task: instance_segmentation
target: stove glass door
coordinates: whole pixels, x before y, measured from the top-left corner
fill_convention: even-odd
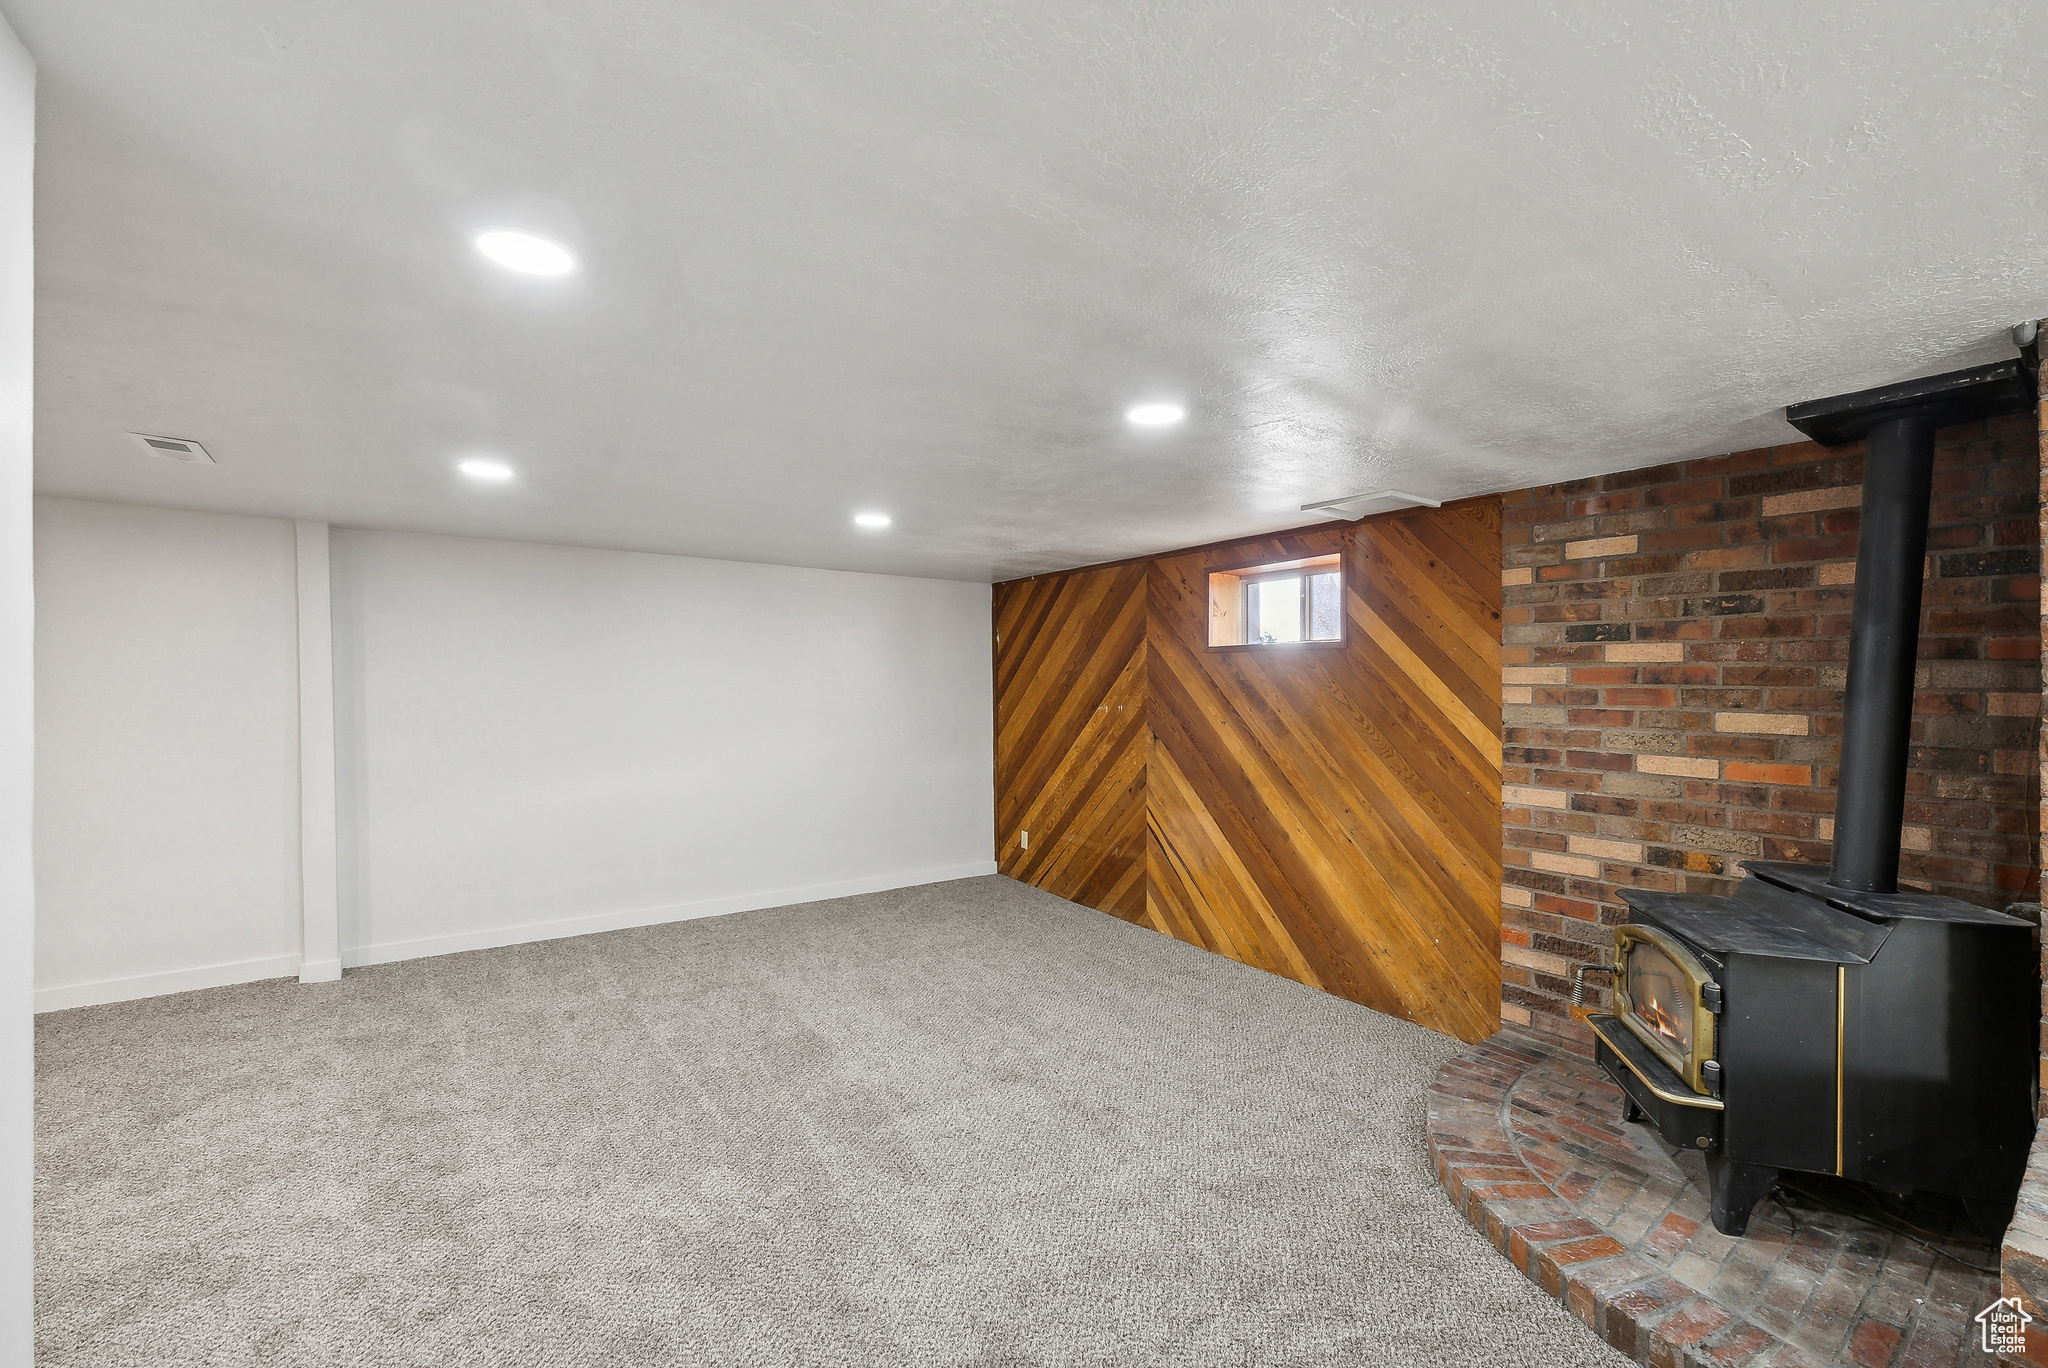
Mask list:
[[[1627,959],[1627,991],[1633,1019],[1670,1055],[1688,1065],[1692,1062],[1694,1009],[1691,977],[1656,945],[1639,939],[1630,946]]]

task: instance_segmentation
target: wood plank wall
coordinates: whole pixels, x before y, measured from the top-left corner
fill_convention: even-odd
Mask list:
[[[1476,501],[995,586],[997,845],[1002,872],[1072,900],[1463,1039],[1480,1040],[1498,1028],[1500,997],[1500,520],[1497,500]],[[1334,552],[1345,553],[1347,638],[1343,646],[1223,651],[1206,647],[1209,571]]]
[[[1063,897],[1132,921],[1144,920],[1144,829],[1148,738],[1144,723],[1146,576],[1143,565],[1126,565],[997,585],[994,594],[998,853],[1000,871]],[[1020,832],[1030,832],[1030,849],[1020,843]]]

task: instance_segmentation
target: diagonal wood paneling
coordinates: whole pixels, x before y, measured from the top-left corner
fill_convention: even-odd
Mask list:
[[[994,593],[998,860],[1001,872],[1069,899],[1130,920],[1144,920],[1144,817],[1147,737],[1143,723],[1145,580],[1143,566],[1124,566],[997,585]]]
[[[1004,872],[1242,961],[1469,1040],[1498,1029],[1500,836],[1499,507],[1492,500],[1464,504],[998,587],[998,835]],[[1348,641],[1340,648],[1214,652],[1206,647],[1208,571],[1332,552],[1345,553]],[[1129,617],[1134,581],[1142,581],[1143,618],[1134,641]],[[1057,845],[1041,852],[1040,822],[1058,827]],[[1034,850],[1017,850],[1017,831],[1029,829]]]
[[[1155,736],[1149,829],[1159,853],[1148,862],[1151,900],[1199,922],[1200,943],[1351,999],[1468,1039],[1483,1038],[1498,1027],[1499,749],[1499,579],[1497,506],[1484,503],[1161,559],[1151,573],[1148,632],[1149,724]],[[1249,560],[1280,560],[1334,551],[1346,553],[1348,640],[1343,649],[1214,652],[1203,643],[1207,571]],[[1169,764],[1186,782],[1159,782]]]

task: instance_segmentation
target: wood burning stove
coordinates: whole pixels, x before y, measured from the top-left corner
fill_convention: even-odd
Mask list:
[[[1616,1014],[1591,1018],[1599,1060],[1627,1093],[1627,1120],[1652,1122],[1669,1142],[1706,1151],[1714,1225],[1727,1234],[1742,1234],[1751,1208],[1785,1169],[1839,1175],[1895,1192],[1932,1191],[1998,1204],[2011,1202],[2032,1136],[2035,1000],[2031,923],[1953,899],[1913,894],[1865,894],[1832,889],[1821,867],[1754,862],[1732,899],[1624,890],[1631,919],[1617,930]],[[1676,1039],[1659,1018],[1690,1015]],[[1657,1014],[1644,1015],[1646,989]]]
[[[2034,1127],[2039,989],[2032,923],[1951,898],[1897,891],[1897,871],[1935,428],[2032,405],[2036,379],[2032,353],[2017,361],[1794,407],[1787,418],[1824,444],[1868,438],[1832,867],[1750,861],[1733,897],[1622,890],[1630,916],[1615,932],[1613,1013],[1590,1015],[1598,1060],[1626,1094],[1626,1120],[1652,1123],[1668,1142],[1705,1152],[1715,1228],[1737,1236],[1782,1169],[1837,1175],[1895,1192],[1928,1191],[2009,1207],[2023,1170]]]

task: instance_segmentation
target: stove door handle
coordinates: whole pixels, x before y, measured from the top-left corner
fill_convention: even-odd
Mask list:
[[[1612,978],[1614,970],[1608,967],[1595,964],[1582,963],[1575,966],[1572,978],[1572,987],[1570,1005],[1575,1008],[1583,1007],[1584,976],[1589,972],[1605,974]]]

